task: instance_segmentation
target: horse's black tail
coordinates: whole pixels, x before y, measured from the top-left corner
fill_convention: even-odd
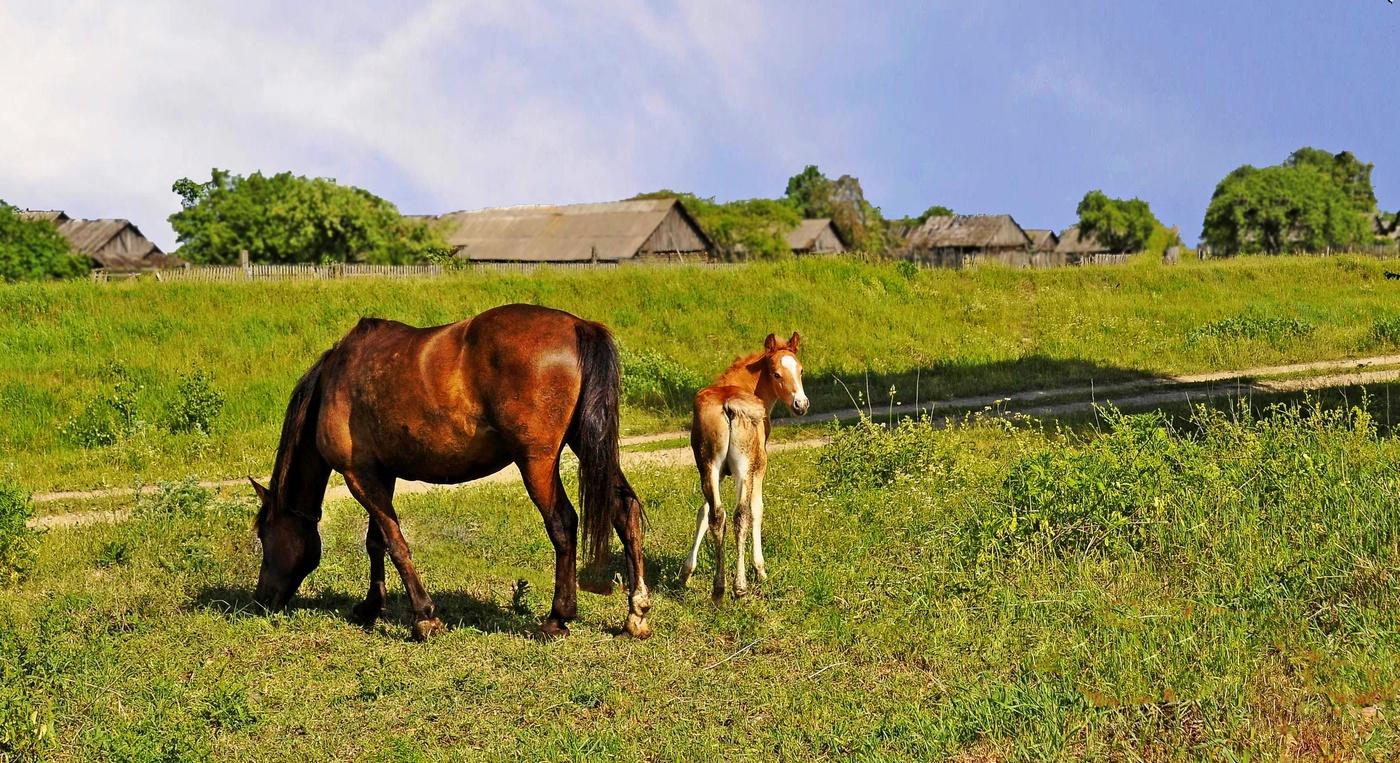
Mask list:
[[[595,323],[582,323],[577,327],[578,345],[582,371],[581,391],[574,418],[570,445],[579,459],[579,477],[582,508],[583,542],[592,565],[603,563],[608,559],[610,536],[614,519],[623,511],[630,511],[634,504],[640,512],[640,503],[620,468],[619,435],[620,370],[616,346],[607,328]]]

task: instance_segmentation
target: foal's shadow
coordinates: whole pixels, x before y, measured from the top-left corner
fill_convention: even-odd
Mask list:
[[[538,623],[544,614],[503,607],[492,601],[487,601],[463,592],[445,591],[432,596],[438,610],[437,615],[447,629],[467,628],[490,633],[501,633],[534,638],[538,632]],[[186,606],[187,610],[205,611],[231,619],[266,616],[265,610],[252,599],[252,589],[224,586],[210,586],[199,590]],[[288,611],[301,610],[336,615],[349,623],[351,610],[361,599],[336,592],[321,591],[311,596],[297,595],[288,606]],[[407,624],[410,620],[406,596],[390,594],[380,619],[385,622]]]

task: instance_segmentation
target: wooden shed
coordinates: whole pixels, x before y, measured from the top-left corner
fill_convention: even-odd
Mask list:
[[[474,262],[527,263],[616,263],[652,259],[705,260],[713,250],[713,245],[678,199],[638,200],[553,206],[523,206],[451,213],[433,218],[457,257]]]
[[[153,242],[146,238],[134,224],[124,219],[76,219],[59,210],[27,210],[20,213],[26,218],[44,220],[52,223],[75,251],[88,257],[94,267],[117,272],[127,272],[182,267],[187,264],[183,259],[165,253]]]
[[[907,238],[905,256],[926,265],[958,268],[981,262],[997,262],[1015,267],[1046,266],[1055,264],[1053,254],[1049,257],[1035,254],[1030,238],[1010,214],[931,216]]]
[[[1031,242],[1031,247],[1033,252],[1054,252],[1059,242],[1059,238],[1055,231],[1048,229],[1024,229]]]
[[[804,219],[798,226],[788,233],[787,238],[790,249],[796,254],[809,254],[843,252],[848,249],[830,218]]]
[[[1064,257],[1067,264],[1090,264],[1121,263],[1127,259],[1126,253],[1112,251],[1106,246],[1100,243],[1094,235],[1081,235],[1079,225],[1073,225],[1061,232],[1056,252]]]

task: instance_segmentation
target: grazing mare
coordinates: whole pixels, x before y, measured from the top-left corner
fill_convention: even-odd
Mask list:
[[[753,561],[759,581],[767,579],[761,539],[763,515],[763,484],[767,463],[767,441],[770,428],[769,414],[778,399],[782,399],[792,413],[805,416],[810,406],[802,385],[802,366],[797,357],[801,336],[795,332],[785,344],[771,334],[765,340],[763,352],[739,358],[710,385],[696,393],[691,431],[691,441],[705,502],[698,514],[695,541],[682,571],[682,583],[687,585],[697,565],[700,547],[708,529],[715,551],[715,572],[712,593],[716,601],[723,597],[725,583],[724,546],[726,515],[720,499],[722,476],[731,475],[736,483],[736,509],[735,526],[738,554],[734,594],[741,597],[747,593],[747,566],[745,548],[751,526],[753,539]]]
[[[606,327],[560,311],[528,305],[506,305],[454,324],[422,329],[387,320],[365,318],[311,367],[296,385],[287,410],[269,487],[253,483],[262,503],[255,523],[264,553],[254,600],[272,610],[283,609],[322,556],[318,525],[329,473],[337,470],[370,517],[366,543],[370,566],[368,595],[352,610],[355,621],[368,625],[381,615],[385,598],[384,557],[386,552],[399,572],[411,603],[414,637],[423,640],[443,627],[416,570],[392,503],[396,478],[446,484],[475,480],[515,463],[556,552],[553,604],[540,629],[547,637],[568,635],[567,623],[576,618],[576,514],[557,472],[565,443],[579,456],[584,541],[594,565],[606,563],[610,532],[616,530],[625,551],[629,606],[623,630],[641,639],[651,635],[646,616],[651,604],[643,575],[641,504],[620,469],[618,442],[619,372],[617,350]]]

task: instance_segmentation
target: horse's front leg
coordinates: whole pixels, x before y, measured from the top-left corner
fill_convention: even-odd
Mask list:
[[[352,494],[370,513],[371,521],[377,524],[388,554],[398,571],[408,594],[413,615],[412,633],[416,640],[424,640],[444,629],[436,614],[436,607],[427,593],[412,562],[411,555],[392,504],[393,480],[352,470],[344,473],[347,486]]]
[[[558,456],[549,459],[530,460],[519,464],[527,491],[540,512],[556,555],[554,594],[550,612],[540,626],[542,635],[547,638],[568,636],[567,623],[577,618],[576,544],[578,516],[568,498],[558,474]]]
[[[370,516],[365,544],[369,562],[369,586],[365,600],[352,609],[352,621],[365,626],[371,626],[382,613],[386,595],[384,558],[385,560],[386,544],[378,523]]]

